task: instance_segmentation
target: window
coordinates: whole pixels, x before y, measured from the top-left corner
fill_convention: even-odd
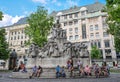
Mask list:
[[[21,36],[21,39],[23,39],[23,36]]]
[[[12,34],[13,36],[13,31]]]
[[[96,34],[96,38],[98,38],[100,36],[98,31]]]
[[[19,35],[18,38],[19,40]]]
[[[9,45],[12,46],[12,43]]]
[[[75,40],[78,40],[79,36],[77,35],[75,35]]]
[[[27,38],[26,34],[25,37],[26,38]]]
[[[27,54],[28,50],[29,49],[25,49],[25,53]]]
[[[78,28],[76,26],[75,31],[75,33],[78,33]]]
[[[74,24],[78,24],[78,20],[74,20]]]
[[[22,33],[24,33],[24,30],[22,30]]]
[[[69,40],[73,40],[73,36],[69,36]]]
[[[94,38],[94,34],[92,32],[90,35],[90,38]]]
[[[20,31],[17,33],[20,34]]]
[[[16,36],[14,36],[14,40],[16,40]]]
[[[66,23],[65,21],[64,26],[67,26],[67,22]]]
[[[102,20],[103,23],[106,23],[106,17],[103,17]]]
[[[64,15],[64,19],[67,19],[67,15]]]
[[[86,39],[86,24],[82,24],[82,39]]]
[[[95,40],[94,45],[97,46],[97,42]]]
[[[72,31],[72,28],[69,28],[69,31]]]
[[[78,17],[78,13],[76,13],[75,12],[74,17]]]
[[[91,47],[95,46],[94,45],[92,41],[91,43]]]
[[[104,41],[105,47],[110,47],[110,41],[109,40],[106,40]]]
[[[72,14],[69,14],[69,18],[72,18]]]
[[[81,16],[85,15],[85,11],[81,11]]]
[[[93,31],[93,25],[90,25],[90,31]]]
[[[105,49],[105,53],[108,57],[109,54],[109,57],[111,53],[111,49]]]
[[[25,39],[24,43],[26,44],[27,41]]]
[[[72,25],[73,22],[71,21],[70,20],[69,25]]]
[[[106,23],[103,23],[103,29],[106,29],[108,27]]]
[[[100,29],[98,28],[98,24],[95,25],[95,30],[96,30]]]
[[[109,35],[107,32],[103,32],[103,37],[108,37]]]
[[[101,43],[102,42],[98,41],[98,48],[101,48]]]
[[[23,41],[21,41],[21,45],[23,45]]]
[[[11,37],[11,40],[13,40],[13,37]]]
[[[15,32],[15,36],[17,34],[16,30]]]
[[[71,34],[73,29],[71,28],[69,28],[69,33]]]

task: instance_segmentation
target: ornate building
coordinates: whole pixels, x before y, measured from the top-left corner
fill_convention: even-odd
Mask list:
[[[9,44],[9,47],[11,50],[15,49],[15,52],[16,50],[18,56],[25,56],[26,53],[27,55],[28,47],[26,47],[24,43],[29,39],[28,36],[25,35],[24,30],[27,25],[26,20],[28,18],[23,18],[21,19],[16,23],[10,26],[2,27],[6,29],[6,39]]]
[[[110,61],[112,63],[113,61],[115,65],[118,56],[119,58],[120,56],[120,54],[116,55],[116,52],[114,46],[114,37],[106,32],[106,31],[108,27],[105,21],[106,19],[107,13],[102,11],[104,7],[104,5],[98,2],[93,3],[95,4],[91,4],[79,7],[76,6],[72,7],[69,9],[58,11],[54,11],[49,15],[52,16],[53,16],[55,20],[59,19],[61,24],[61,26],[65,31],[66,29],[67,35],[67,40],[73,42],[88,42],[89,44],[89,53],[91,50],[91,46],[96,45],[100,50],[104,61]],[[21,18],[16,24],[9,26],[5,27],[7,32],[7,40],[9,43],[9,47],[12,49],[16,49],[17,53],[21,55],[25,55],[27,52],[27,47],[24,46],[25,41],[29,39],[24,33],[24,29],[27,24],[26,21],[27,18]]]
[[[75,6],[70,8],[70,9],[60,11],[56,12],[55,11],[50,14],[52,16],[56,19],[59,19],[61,23],[61,27],[67,31],[67,39],[72,42],[87,42],[85,41],[89,42],[89,51],[91,51],[91,47],[94,45],[96,45],[100,50],[102,54],[102,56],[105,62],[106,61],[112,60],[113,62],[116,61],[116,52],[114,46],[114,41],[113,36],[107,33],[106,31],[108,27],[105,21],[106,19],[107,14],[106,12],[102,12],[102,11],[104,7],[104,5],[98,2],[94,2],[96,3],[80,7]]]

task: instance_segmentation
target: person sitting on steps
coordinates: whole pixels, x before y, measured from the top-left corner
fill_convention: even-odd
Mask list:
[[[61,77],[66,77],[66,72],[65,74],[64,65],[61,69]]]
[[[56,70],[56,78],[59,78],[61,75],[61,69],[59,65],[57,65]]]
[[[40,75],[42,72],[42,67],[40,65],[37,70],[36,76],[39,77],[40,77]]]

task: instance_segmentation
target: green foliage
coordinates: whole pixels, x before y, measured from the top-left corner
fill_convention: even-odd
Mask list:
[[[0,10],[0,20],[2,20],[3,16],[3,14]]]
[[[120,13],[119,15],[120,11],[120,0],[106,0],[106,12],[108,13],[107,22],[107,23],[109,27],[107,31],[114,36],[115,47],[117,51],[120,51]]]
[[[29,26],[26,27],[25,31],[26,35],[28,35],[30,39],[27,43],[30,43],[28,44],[33,43],[34,43],[38,45],[40,47],[42,47],[45,42],[47,42],[47,37],[49,33],[51,28],[52,28],[53,24],[53,18],[48,16],[47,10],[43,7],[39,6],[38,7],[36,12],[31,14],[28,18],[28,22]]]
[[[0,59],[1,59],[5,60],[9,58],[9,54],[8,43],[6,41],[5,36],[6,32],[5,34],[5,29],[0,29]]]
[[[101,54],[99,49],[95,46],[93,46],[90,54],[92,59],[100,59],[101,58]]]

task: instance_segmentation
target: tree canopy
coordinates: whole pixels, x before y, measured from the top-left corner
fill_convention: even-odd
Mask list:
[[[48,17],[48,12],[47,11],[44,7],[38,6],[37,11],[34,13],[33,13],[29,16],[27,21],[28,21],[29,26],[26,27],[25,31],[26,35],[28,35],[30,39],[28,42],[29,43],[34,43],[38,45],[40,47],[42,47],[45,42],[47,42],[47,38],[51,28],[52,28],[53,24],[53,18],[49,16]]]
[[[5,33],[6,35],[5,29],[0,29],[0,59],[6,60],[7,58],[8,60],[9,54],[8,43],[6,42]]]
[[[119,15],[120,11],[120,0],[106,0],[106,9],[104,10],[106,10],[108,14],[107,21],[108,27],[109,27],[107,31],[114,36],[114,41],[116,50],[119,51],[120,51],[120,13]]]
[[[101,58],[101,54],[99,49],[95,46],[93,46],[90,54],[91,54],[91,58],[93,59],[97,59]]]

